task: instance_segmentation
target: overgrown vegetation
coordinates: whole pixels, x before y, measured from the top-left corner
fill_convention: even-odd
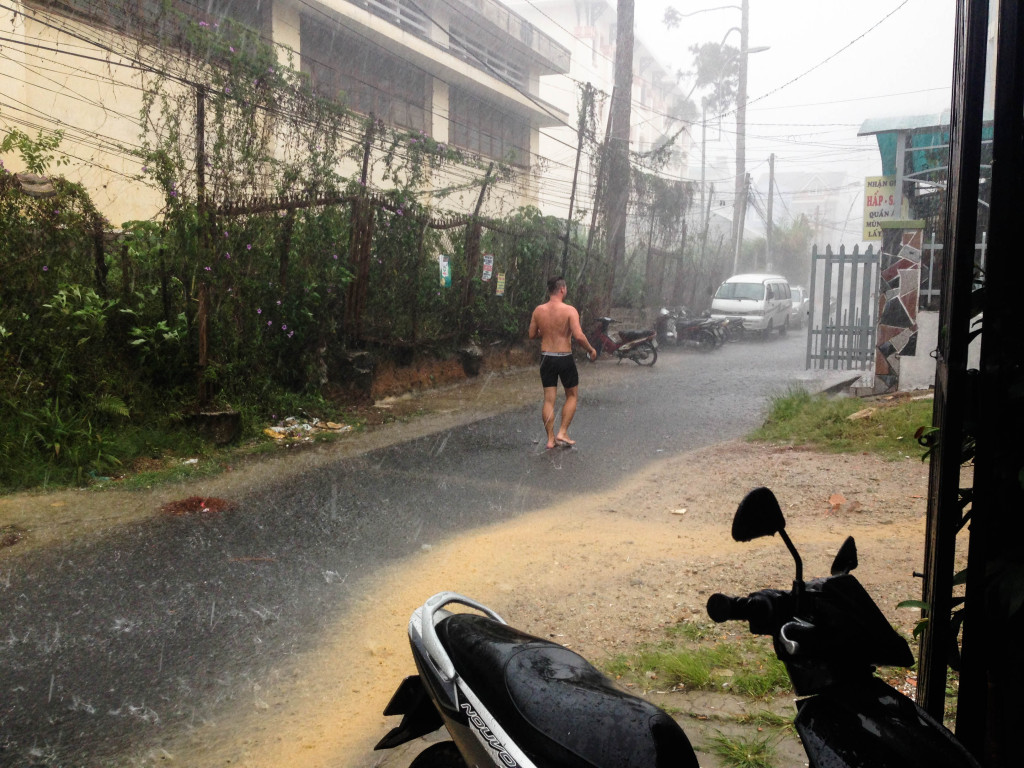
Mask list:
[[[232,410],[241,414],[241,438],[255,437],[275,416],[300,415],[342,421],[353,395],[365,395],[377,362],[410,363],[417,354],[450,357],[467,344],[510,344],[524,338],[531,308],[543,298],[546,278],[565,271],[584,319],[611,300],[654,303],[697,278],[714,281],[712,265],[688,263],[683,221],[693,193],[687,185],[634,171],[633,204],[645,212],[651,244],[634,244],[628,268],[609,286],[601,222],[576,209],[566,245],[566,222],[526,207],[490,217],[439,213],[434,207],[447,197],[485,201],[498,181],[514,188],[522,168],[509,161],[492,163],[416,131],[397,130],[348,110],[337,94],[323,94],[255,30],[231,20],[181,16],[167,3],[135,8],[127,4],[124,33],[137,34],[142,100],[136,145],[122,149],[138,159],[138,182],[158,191],[163,207],[151,221],[106,222],[83,187],[52,175],[68,164],[59,133],[6,131],[0,152],[16,154],[23,169],[49,177],[53,189],[33,196],[0,164],[0,490],[84,483],[165,454],[198,456],[208,449],[189,424],[197,411]],[[596,122],[588,120],[587,150],[599,156]],[[438,260],[447,257],[451,285],[440,285]],[[484,253],[494,259],[490,282],[481,280]],[[505,291],[494,290],[500,273]]]
[[[873,452],[893,460],[922,454],[914,435],[921,426],[931,423],[933,404],[931,398],[917,399],[901,396],[867,399],[832,397],[825,395],[812,395],[801,389],[795,389],[772,399],[765,423],[750,435],[750,439],[787,443],[797,446],[807,446],[830,452]]]

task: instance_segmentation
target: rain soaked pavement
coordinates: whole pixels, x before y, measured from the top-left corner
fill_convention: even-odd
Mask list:
[[[768,398],[803,379],[812,388],[823,379],[803,370],[804,336],[793,334],[767,343],[734,344],[709,355],[665,349],[653,369],[622,363],[601,387],[588,386],[584,368],[580,408],[572,430],[578,449],[544,452],[537,406],[521,408],[466,425],[308,470],[279,483],[270,493],[232,499],[238,506],[219,515],[153,518],[126,526],[102,538],[69,542],[0,563],[0,765],[121,765],[211,717],[222,706],[253,694],[283,658],[302,652],[353,603],[348,580],[418,551],[424,542],[566,500],[575,492],[608,486],[651,461],[742,435],[758,424]]]

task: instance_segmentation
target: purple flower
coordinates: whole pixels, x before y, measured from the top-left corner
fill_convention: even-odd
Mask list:
[[[250,250],[252,249],[252,245],[251,244],[247,244],[246,248],[248,249],[246,250]]]
[[[276,303],[279,307],[281,304],[281,300],[277,300]]]
[[[290,338],[294,335],[294,331],[290,331],[287,335],[288,338]]]
[[[225,86],[224,91],[224,92],[226,95],[230,95],[231,94],[231,90],[230,86]]]
[[[337,254],[333,254],[333,259],[336,260],[338,259],[338,255]]]
[[[146,173],[148,169],[147,166],[142,166],[141,171],[142,173]]]
[[[229,48],[230,52],[235,53],[235,50],[233,46],[229,46]]]
[[[268,319],[267,324],[268,327],[272,325],[272,321]]]
[[[224,232],[224,237],[227,238],[229,237],[229,232],[227,231]]]
[[[44,264],[43,268],[42,268],[44,272],[49,270],[49,267],[45,265]]]
[[[263,309],[259,308],[256,310],[258,315],[261,314],[262,314],[262,310]]]
[[[283,323],[281,327],[282,331],[287,330],[287,325]]]
[[[200,27],[208,27],[209,25],[208,23],[204,21],[200,21],[199,24]]]
[[[209,266],[205,266],[204,269],[206,271],[211,271],[211,267]]]
[[[231,254],[228,252],[225,253],[225,258],[227,259],[231,259]]]

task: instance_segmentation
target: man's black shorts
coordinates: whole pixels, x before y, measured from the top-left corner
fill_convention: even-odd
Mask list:
[[[543,354],[540,369],[541,380],[543,388],[556,387],[559,379],[565,389],[576,387],[580,381],[575,361],[572,355],[551,355]]]

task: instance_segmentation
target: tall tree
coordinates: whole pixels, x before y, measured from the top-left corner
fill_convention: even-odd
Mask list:
[[[625,259],[626,239],[626,222],[630,185],[629,145],[632,89],[634,0],[618,0],[614,88],[610,110],[609,144],[606,148],[606,159],[608,174],[606,219],[607,237],[607,258],[609,265],[609,283],[607,287],[607,296],[609,301],[613,291],[616,275],[620,272]]]

